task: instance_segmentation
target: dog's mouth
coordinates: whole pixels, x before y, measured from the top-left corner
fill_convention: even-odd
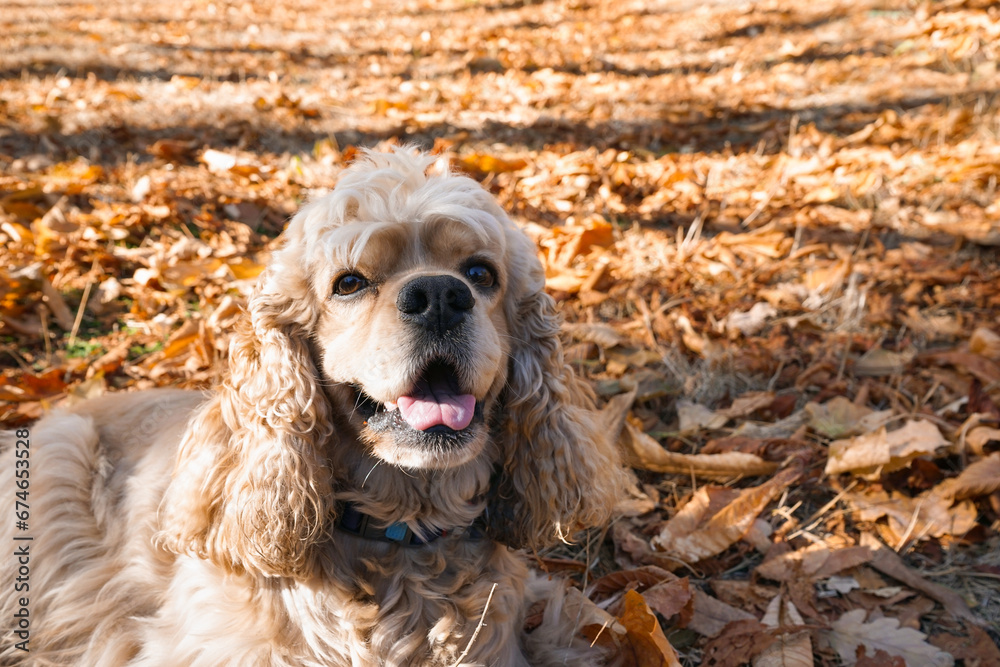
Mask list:
[[[483,418],[482,404],[474,395],[463,390],[457,369],[451,362],[443,359],[433,359],[425,367],[407,393],[390,402],[381,403],[364,393],[362,389],[358,388],[358,411],[365,416],[367,428],[376,433],[397,430],[413,431],[433,436],[458,436]]]

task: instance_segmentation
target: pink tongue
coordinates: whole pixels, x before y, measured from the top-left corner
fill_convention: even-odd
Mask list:
[[[397,406],[403,419],[414,429],[424,431],[439,424],[457,431],[465,428],[472,422],[476,400],[472,394],[458,394],[442,383],[430,383],[421,381],[414,396],[400,396],[397,401]]]

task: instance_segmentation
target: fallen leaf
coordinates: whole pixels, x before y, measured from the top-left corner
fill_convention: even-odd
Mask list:
[[[693,611],[693,595],[687,577],[662,582],[641,592],[649,607],[666,619],[670,619],[674,616],[680,616],[683,621],[690,618]]]
[[[911,351],[899,352],[887,350],[880,348],[875,348],[868,351],[855,362],[853,371],[855,376],[862,377],[874,377],[899,374],[903,372],[914,358],[915,352]]]
[[[988,495],[1000,489],[1000,452],[995,452],[989,456],[971,463],[957,477],[942,482],[936,489],[937,493],[946,498],[958,500]],[[1000,440],[1000,429],[996,437]]]
[[[739,334],[745,336],[751,336],[760,332],[768,325],[769,321],[773,319],[778,315],[778,311],[772,306],[765,302],[760,302],[753,305],[750,310],[745,312],[733,311],[719,324],[721,330],[731,334]]]
[[[719,454],[693,455],[680,454],[667,451],[653,438],[627,421],[625,427],[628,438],[629,448],[627,452],[630,464],[636,467],[656,472],[689,475],[715,480],[726,481],[739,477],[767,475],[772,473],[778,468],[778,464],[765,461],[756,455],[734,452]]]
[[[840,439],[847,436],[863,434],[883,426],[892,417],[892,411],[888,410],[876,412],[864,406],[857,405],[845,397],[837,396],[822,404],[810,402],[805,405],[804,409],[810,428],[817,433],[833,439]]]
[[[730,419],[728,415],[719,413],[705,406],[681,398],[676,405],[679,421],[679,434],[688,436],[701,430],[714,430],[723,427]]]
[[[630,590],[625,593],[623,600],[623,609],[618,618],[619,623],[626,629],[626,641],[622,651],[626,665],[634,665],[634,667],[680,667],[680,662],[676,653],[663,633],[655,616],[649,608],[641,594]]]
[[[917,457],[933,453],[949,444],[934,424],[923,420],[910,420],[901,428],[887,433],[883,426],[874,432],[849,439],[832,441],[829,446],[829,456],[825,470],[828,475],[850,472],[865,479],[875,480],[883,473],[904,467]]]
[[[885,574],[941,603],[952,616],[974,624],[982,623],[971,611],[961,596],[950,589],[929,581],[905,565],[900,557],[871,534],[864,532],[861,535],[861,544],[871,550],[873,555],[871,566]]]
[[[963,627],[968,636],[959,636],[942,632],[931,636],[929,640],[932,644],[949,653],[957,660],[965,660],[965,664],[969,667],[976,665],[980,667],[987,667],[1000,664],[1000,648],[986,631],[974,625],[968,624]]]
[[[798,630],[793,632],[786,632],[777,636],[777,640],[769,645],[752,660],[753,667],[810,667],[814,664],[811,638],[808,630]],[[770,628],[800,628],[806,624],[794,604],[779,594],[772,599],[760,623]]]
[[[588,342],[592,342],[606,348],[610,348],[620,345],[624,339],[621,333],[611,326],[603,324],[585,323],[564,323],[561,329],[577,341]]]
[[[865,623],[867,612],[863,609],[854,609],[845,613],[831,624],[831,629],[823,633],[832,646],[838,653],[844,665],[855,665],[857,661],[857,648],[863,645],[871,654],[881,649],[892,656],[903,657],[908,665],[919,665],[927,667],[951,667],[954,663],[953,657],[928,643],[924,634],[911,628],[900,628],[898,620],[888,617],[878,618]]]
[[[864,521],[874,521],[886,516],[891,531],[900,542],[899,547],[906,541],[948,535],[964,535],[976,525],[979,516],[972,501],[965,500],[954,503],[952,497],[947,496],[947,488],[935,487],[915,497],[910,497],[895,491],[888,493],[880,489],[869,489],[863,493],[846,493],[844,499],[856,511],[858,518]]]
[[[703,664],[719,667],[742,667],[752,662],[753,658],[761,654],[778,640],[777,635],[755,619],[733,621],[726,625],[719,635],[706,643],[703,650]]]
[[[820,543],[807,546],[797,550],[783,553],[767,559],[755,569],[757,575],[776,581],[790,581],[795,578],[820,579],[868,562],[872,557],[870,551],[865,547],[845,547],[832,549],[826,544]]]
[[[637,568],[612,572],[599,578],[587,587],[586,594],[590,598],[598,601],[605,600],[626,590],[637,590],[641,592],[664,582],[671,582],[679,580],[677,576],[667,570],[654,566],[645,566]]]
[[[986,446],[992,442],[1000,443],[1000,428],[995,428],[983,426],[971,428],[965,438],[966,445],[971,452],[980,456],[984,454]]]
[[[992,330],[985,327],[977,327],[970,338],[969,343],[969,350],[973,353],[989,359],[993,361],[1000,361],[1000,335]]]
[[[740,621],[757,621],[755,616],[744,610],[736,608],[702,592],[695,587],[693,599],[693,615],[687,626],[685,626],[706,637],[714,637],[720,634],[729,623]]]
[[[660,532],[652,541],[652,546],[686,562],[693,563],[721,552],[745,535],[760,512],[791,483],[799,477],[800,471],[790,468],[782,471],[761,485],[742,490],[738,497],[715,514],[710,514],[711,498],[707,487],[700,488],[688,503],[664,525]]]

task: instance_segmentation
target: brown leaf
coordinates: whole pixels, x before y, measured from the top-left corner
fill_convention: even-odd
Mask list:
[[[883,426],[874,432],[848,439],[832,441],[829,446],[829,456],[825,470],[825,474],[832,475],[849,471],[865,479],[876,479],[883,473],[904,467],[915,458],[934,452],[949,445],[933,422],[921,420],[910,420],[901,428],[887,433]]]
[[[636,590],[641,591],[664,582],[678,581],[678,577],[670,572],[655,566],[645,566],[628,570],[612,572],[594,581],[587,589],[587,596],[596,600],[605,600],[625,590]]]
[[[969,464],[958,477],[941,482],[935,490],[944,497],[958,500],[962,499],[988,495],[1000,489],[1000,452],[995,452],[989,456]],[[1000,430],[998,430],[996,438],[1000,440]]]
[[[888,520],[890,528],[899,541],[949,535],[963,535],[976,525],[978,514],[972,502],[967,500],[956,503],[947,494],[948,486],[931,488],[914,498],[895,491],[889,493],[877,488],[872,488],[863,493],[847,493],[844,498],[854,508],[861,520],[873,521],[885,516]]]
[[[929,638],[930,643],[949,653],[958,660],[964,660],[969,667],[977,664],[981,667],[1000,665],[1000,649],[986,631],[974,625],[967,624],[963,627],[968,636],[959,636],[942,633],[933,635]]]
[[[877,618],[865,623],[866,612],[864,609],[854,609],[845,613],[831,624],[831,629],[824,633],[833,648],[837,651],[845,665],[856,665],[858,647],[863,646],[873,653],[878,650],[885,650],[889,655],[903,657],[908,665],[920,665],[928,667],[951,667],[954,663],[952,656],[927,643],[925,635],[911,628],[901,628],[896,619],[887,617]]]
[[[850,547],[833,550],[823,543],[808,546],[798,550],[777,555],[764,561],[755,570],[758,575],[775,581],[789,581],[794,578],[804,577],[818,579],[825,578],[849,568],[866,563],[873,557],[867,547]]]
[[[624,596],[622,612],[617,619],[626,630],[626,636],[622,652],[625,659],[625,665],[634,665],[634,667],[681,667],[676,653],[663,633],[655,616],[649,608],[641,594],[634,591],[627,591]]]
[[[881,649],[874,650],[874,655],[869,656],[867,649],[863,644],[857,647],[857,660],[854,667],[908,667],[904,658],[900,656],[893,656]]]
[[[973,353],[994,361],[1000,361],[1000,335],[990,329],[980,326],[975,329],[969,341],[969,350]]]
[[[719,636],[706,644],[704,649],[705,657],[704,663],[717,667],[741,667],[751,661],[754,656],[759,654],[776,641],[775,634],[768,632],[768,628],[755,619],[751,618],[732,622],[726,625]]]
[[[755,455],[736,452],[729,452],[724,454],[692,455],[674,453],[666,450],[654,439],[627,421],[625,426],[628,436],[628,442],[631,446],[628,452],[630,465],[655,472],[693,475],[714,480],[725,481],[744,476],[756,476],[772,474],[779,466],[775,463],[767,462]]]
[[[646,539],[632,530],[623,522],[616,522],[612,527],[613,540],[617,548],[628,555],[627,559],[616,553],[616,561],[629,560],[633,563],[641,565],[651,565],[671,571],[682,567],[686,564],[679,559],[657,551],[653,550]]]
[[[512,158],[508,159],[486,154],[473,153],[461,157],[458,162],[462,168],[481,178],[489,174],[503,173],[519,171],[528,166],[527,162],[520,158]]]
[[[969,450],[974,453],[980,455],[984,455],[986,446],[992,442],[1000,442],[1000,429],[983,426],[981,426],[970,429],[965,438],[965,442]]]
[[[871,566],[902,583],[921,592],[942,604],[952,616],[976,624],[982,623],[970,610],[968,606],[960,595],[950,589],[927,580],[904,564],[901,558],[894,552],[869,533],[861,533],[861,543],[872,551],[873,555]]]
[[[810,427],[814,431],[829,438],[840,439],[847,436],[863,434],[881,427],[892,414],[891,411],[875,412],[869,408],[857,405],[844,397],[838,396],[821,405],[814,402],[807,403],[804,409]]]
[[[1000,383],[1000,363],[981,355],[968,352],[942,352],[922,355],[917,360],[944,365],[950,365],[965,371],[976,377],[986,385]]]
[[[752,621],[759,624],[755,616],[746,611],[736,608],[702,592],[695,587],[693,594],[693,614],[686,627],[704,636],[713,637],[719,635],[728,624],[738,621]]]
[[[681,617],[681,623],[688,621],[693,613],[693,595],[687,577],[663,582],[653,586],[643,591],[642,594],[648,605],[655,611],[668,620],[677,614]]]
[[[51,368],[38,374],[24,373],[12,376],[0,376],[0,400],[15,402],[32,401],[53,397],[66,392],[67,388],[64,369],[59,368]]]
[[[808,629],[797,632],[779,634],[775,640],[754,657],[752,663],[753,667],[810,667],[814,664],[813,659],[812,641]]]
[[[652,542],[653,547],[667,552],[690,563],[718,554],[743,537],[759,513],[790,484],[799,477],[800,471],[790,468],[780,472],[763,484],[743,490],[737,498],[713,515],[710,511],[711,498],[705,486],[698,490],[690,501],[673,517],[667,522]]]

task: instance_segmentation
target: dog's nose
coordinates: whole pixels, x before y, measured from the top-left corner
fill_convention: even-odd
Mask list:
[[[397,297],[396,303],[398,311],[404,320],[411,321],[430,331],[441,333],[454,328],[462,323],[475,304],[475,299],[469,287],[457,278],[445,275],[417,277],[402,287]]]

